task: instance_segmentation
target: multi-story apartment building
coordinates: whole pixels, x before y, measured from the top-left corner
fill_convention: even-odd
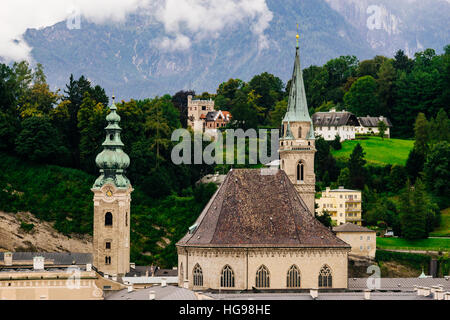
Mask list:
[[[326,210],[331,216],[333,222],[338,226],[349,222],[354,224],[361,225],[362,220],[361,215],[361,191],[345,189],[344,187],[340,187],[331,191],[329,187],[323,192],[321,198],[315,201],[318,206],[316,210],[317,214],[321,215]]]

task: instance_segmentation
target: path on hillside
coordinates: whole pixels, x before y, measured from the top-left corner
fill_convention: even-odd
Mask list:
[[[415,250],[397,249],[389,249],[381,248],[377,247],[378,250],[389,251],[394,252],[407,253],[426,254],[430,254],[439,255],[439,251],[427,250]],[[444,250],[440,252],[448,252]]]

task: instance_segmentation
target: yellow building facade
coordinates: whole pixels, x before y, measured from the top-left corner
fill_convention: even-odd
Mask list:
[[[355,190],[351,190],[340,187],[331,191],[329,187],[322,193],[320,198],[315,200],[317,206],[316,213],[321,216],[326,211],[330,214],[333,222],[337,226],[342,225],[349,222],[360,226],[362,222],[362,215],[361,217],[362,210],[361,206],[362,202],[362,195],[361,191]]]

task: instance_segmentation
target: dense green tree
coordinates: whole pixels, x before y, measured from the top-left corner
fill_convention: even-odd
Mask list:
[[[439,111],[435,119],[431,119],[429,125],[429,139],[432,144],[442,141],[450,142],[450,123],[447,114],[443,108],[439,110]]]
[[[333,181],[337,179],[339,173],[336,165],[336,161],[332,155],[330,151],[330,147],[329,142],[325,141],[323,137],[319,137],[316,141],[315,145],[317,150],[314,161],[316,178],[318,181],[327,182],[326,179]]]
[[[21,88],[21,84],[17,80],[17,78],[13,70],[5,64],[0,64],[0,149],[5,150],[9,150],[14,149],[14,145],[15,139],[20,129],[20,125],[16,105]]]
[[[404,187],[407,179],[407,173],[405,167],[404,167],[400,165],[396,164],[391,167],[389,178],[389,189],[393,191],[393,192],[397,192]]]
[[[429,191],[433,194],[446,200],[447,204],[449,202],[447,198],[450,194],[450,187],[449,183],[450,179],[450,145],[447,141],[442,141],[433,146],[426,160],[424,167],[424,173],[425,181]]]
[[[350,171],[348,167],[344,167],[340,172],[339,176],[337,180],[337,184],[346,188],[350,188],[351,184],[351,182]]]
[[[180,121],[183,128],[187,128],[188,114],[188,96],[190,95],[194,97],[195,95],[195,91],[185,91],[183,90],[178,92],[172,97],[172,101],[173,105],[177,108],[180,114]]]
[[[328,73],[327,68],[315,66],[311,66],[303,70],[303,74],[306,96],[309,107],[315,109],[322,105],[325,101],[327,93]],[[286,93],[289,94],[291,80],[290,79],[286,88]]]
[[[46,117],[29,117],[22,122],[22,129],[16,140],[16,149],[17,154],[26,159],[37,162],[59,164],[65,165],[68,158],[68,151],[66,147],[62,145],[62,142],[56,130],[52,125],[50,120]]]
[[[424,114],[423,113],[419,113],[416,119],[414,127],[415,137],[414,149],[420,154],[422,154],[425,158],[429,150],[429,124]]]
[[[377,84],[374,78],[370,76],[365,76],[358,79],[351,87],[349,91],[345,94],[344,99],[345,104],[349,111],[353,113],[357,116],[365,116],[369,115],[378,116],[380,113],[379,106],[380,104],[378,99],[377,94],[378,89]]]
[[[330,213],[327,211],[323,211],[323,213],[319,215],[320,214],[315,213],[315,216],[318,221],[322,223],[325,227],[330,228],[332,227],[333,223],[332,224],[332,219]]]
[[[359,143],[358,143],[352,152],[348,161],[348,167],[350,175],[350,180],[351,188],[362,190],[365,184],[365,170],[364,165],[366,164],[366,160],[364,159],[365,153],[363,149]]]
[[[395,55],[393,65],[394,63],[394,68],[397,70],[406,72],[410,72],[414,64],[413,60],[412,60],[407,56],[403,50],[398,50]]]
[[[336,135],[334,140],[331,143],[331,147],[335,150],[340,150],[342,149],[342,145],[340,136],[338,135]]]
[[[425,161],[425,156],[414,149],[409,153],[409,155],[405,166],[408,176],[408,177],[413,184],[420,175],[423,170],[424,165]]]
[[[79,146],[80,154],[80,162],[81,168],[87,172],[94,174],[98,170],[95,165],[95,158],[101,151],[103,149],[102,144],[105,138],[106,117],[108,113],[108,108],[101,103],[97,103],[97,101],[91,98],[90,94],[87,92],[78,112],[77,120],[78,128],[80,135],[80,142]]]
[[[417,179],[416,184],[413,188],[408,181],[404,192],[400,195],[400,217],[402,233],[402,237],[408,240],[422,239],[427,237],[426,228],[426,204],[424,198],[424,189],[420,179]]]
[[[270,116],[271,124],[273,127],[280,128],[281,126],[282,121],[287,111],[287,108],[288,102],[285,98],[284,100],[278,101],[275,106],[273,111],[271,111]]]
[[[283,99],[284,95],[284,85],[281,79],[271,74],[265,72],[252,78],[248,84],[249,90],[250,92],[254,92],[256,99],[255,104],[260,107],[263,117],[261,120],[268,120],[268,115],[273,109],[277,101]]]
[[[381,65],[377,75],[378,92],[379,104],[380,102],[379,110],[380,114],[387,117],[391,117],[391,109],[395,102],[395,89],[394,85],[397,78],[397,73],[395,69],[391,60],[386,60]]]
[[[379,138],[380,136],[382,140],[384,140],[386,129],[387,131],[387,126],[384,121],[379,121],[378,124],[378,128],[379,134],[378,132]]]

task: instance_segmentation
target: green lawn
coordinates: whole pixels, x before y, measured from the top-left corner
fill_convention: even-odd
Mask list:
[[[388,139],[382,139],[378,137],[371,137],[365,140],[347,140],[342,143],[342,149],[337,151],[332,150],[332,155],[338,158],[348,159],[357,143],[360,143],[366,153],[365,158],[369,163],[376,164],[394,164],[405,165],[410,151],[412,150],[414,144],[414,140]]]
[[[409,241],[404,239],[398,238],[381,238],[377,237],[377,248],[384,249],[414,250],[446,251],[450,251],[450,239],[424,239]]]
[[[450,207],[446,209],[441,211],[441,218],[442,216],[441,226],[435,230],[431,233],[430,232],[430,236],[435,237],[450,237]]]

